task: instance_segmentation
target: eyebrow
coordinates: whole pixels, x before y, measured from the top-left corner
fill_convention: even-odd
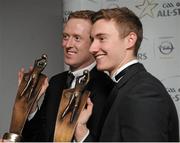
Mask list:
[[[67,33],[63,32],[62,35],[70,35]]]
[[[73,37],[80,36],[78,37],[83,37],[79,34],[72,34]],[[69,36],[72,35],[65,32],[62,33],[63,35],[67,35]]]
[[[104,33],[99,33],[95,35],[95,37],[108,36],[108,34]]]

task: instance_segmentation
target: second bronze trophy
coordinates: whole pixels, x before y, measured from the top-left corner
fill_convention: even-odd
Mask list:
[[[57,116],[55,130],[54,137],[54,141],[57,142],[70,142],[72,141],[75,129],[78,119],[79,116],[81,112],[84,108],[86,104],[87,98],[89,97],[90,93],[90,91],[85,90],[85,86],[86,86],[90,79],[90,75],[88,70],[83,71],[83,75],[76,78],[76,83],[75,88],[71,89],[65,89],[63,92],[60,103],[59,108],[58,114]]]

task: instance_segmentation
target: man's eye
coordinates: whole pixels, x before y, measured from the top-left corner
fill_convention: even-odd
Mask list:
[[[75,36],[75,40],[78,41],[80,41],[81,37],[80,39],[80,36]]]
[[[66,40],[68,40],[69,36],[67,35],[63,35],[63,39]]]
[[[100,41],[104,41],[106,39],[103,37],[99,37],[99,38]]]

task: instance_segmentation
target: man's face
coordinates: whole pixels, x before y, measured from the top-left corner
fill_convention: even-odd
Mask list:
[[[64,49],[64,59],[65,63],[75,70],[80,69],[88,65],[94,61],[94,59],[92,55],[90,54],[89,49],[89,48],[91,44],[90,36],[90,32],[92,27],[92,25],[88,20],[73,18],[69,20],[65,25],[63,33],[63,38],[62,45]]]
[[[93,26],[92,29],[91,36],[93,40],[92,45],[91,43],[90,51],[93,55],[95,58],[97,63],[97,67],[99,70],[108,71],[112,74],[120,67],[124,64],[124,59],[125,59],[127,55],[125,50],[127,46],[126,45],[126,39],[124,38],[122,39],[117,28],[117,26],[114,21],[108,21],[103,19],[99,19],[101,20],[96,21]]]

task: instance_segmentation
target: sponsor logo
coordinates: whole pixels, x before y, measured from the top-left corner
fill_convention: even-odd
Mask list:
[[[142,60],[147,60],[148,56],[147,58],[147,53],[143,52],[145,53],[138,53],[137,56],[138,60],[144,61]]]
[[[148,38],[147,37],[143,37],[143,40],[139,49],[138,52],[137,56],[138,60],[143,61],[148,59],[149,57],[148,56],[149,54],[152,55],[151,51],[148,50],[152,50],[147,48],[150,44],[150,42]]]
[[[179,84],[180,80],[180,75],[173,75],[175,76],[171,76],[161,80],[162,82],[165,86],[167,91],[171,96],[171,97],[175,103],[178,103],[180,100],[180,82]]]
[[[135,6],[137,8],[140,10],[141,10],[141,12],[139,16],[139,18],[141,18],[147,15],[148,16],[152,17],[153,19],[154,16],[153,9],[157,7],[158,3],[153,3],[152,1],[148,0],[144,0],[143,3]]]
[[[178,89],[177,89],[173,87],[168,87],[166,88],[168,92],[171,96],[172,99],[176,102],[178,102],[180,99],[180,88]]]
[[[174,45],[174,39],[175,41],[174,37],[166,36],[168,37],[159,37],[159,38],[155,40],[155,45],[154,47],[155,55],[159,57],[160,58],[167,59],[171,59],[176,57],[175,49],[176,49]]]
[[[172,52],[174,48],[172,42],[170,41],[162,41],[159,47],[160,52],[165,55],[168,55],[172,53],[170,52]]]
[[[157,17],[166,17],[175,16],[179,16],[180,14],[180,2],[171,2],[173,1],[164,3],[161,4],[161,8],[162,9],[158,10],[157,15]]]
[[[170,0],[165,2],[161,1],[154,2],[156,1],[152,0],[144,0],[139,4],[134,6],[136,7],[136,8],[140,10],[139,17],[142,18],[146,16],[153,18],[167,17],[174,16],[179,16],[180,14],[180,2],[178,2]]]

